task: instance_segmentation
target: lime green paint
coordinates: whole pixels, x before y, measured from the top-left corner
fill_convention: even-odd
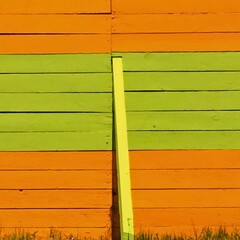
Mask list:
[[[0,74],[0,92],[66,92],[112,92],[112,73],[77,73],[75,74]]]
[[[36,133],[1,133],[0,136],[0,151],[66,151],[89,150],[112,150],[112,133],[108,131],[94,132],[56,132],[48,133],[50,132]]]
[[[58,111],[63,112],[75,111],[84,112],[112,112],[112,93],[50,93],[12,93],[14,94],[6,93],[0,93],[0,112],[15,112],[27,111],[34,112],[45,111],[54,112]]]
[[[215,92],[133,92],[135,93],[129,92],[125,93],[126,97],[126,105],[127,111],[149,111],[172,110],[234,110],[240,110],[240,91],[227,91],[223,92],[217,91]]]
[[[112,113],[26,113],[11,113],[7,114],[3,113],[0,116],[0,132],[63,132],[95,132],[108,131],[110,134],[112,131]]]
[[[86,72],[105,72],[103,73],[111,72],[111,61],[110,54],[51,54],[47,55],[0,55],[0,73],[49,73]]]
[[[122,58],[113,58],[113,65],[114,87],[114,103],[115,123],[116,145],[117,166],[118,186],[118,192],[120,220],[121,236],[121,240],[127,240],[134,239],[133,214],[132,203],[131,190],[130,169],[128,147],[128,140],[127,133],[126,114],[125,104],[124,87],[124,82],[123,75]]]
[[[129,150],[158,150],[167,149],[165,150],[190,149],[240,149],[240,131],[129,131],[128,135],[129,141]]]
[[[179,91],[183,90],[187,91],[204,90],[240,90],[240,72],[124,72],[125,86],[125,90],[128,91]]]
[[[240,52],[213,52],[177,53],[171,52],[173,53],[118,53],[114,55],[123,56],[124,67],[124,71],[207,71],[231,71],[240,70]]]

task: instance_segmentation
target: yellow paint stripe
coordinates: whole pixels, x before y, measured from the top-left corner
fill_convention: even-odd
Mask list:
[[[128,145],[127,128],[126,115],[125,100],[124,91],[124,86],[123,71],[122,58],[114,57],[113,60],[114,91],[114,105],[115,123],[116,145],[116,151],[118,183],[118,194],[119,206],[120,220],[121,236],[121,240],[133,240],[134,238],[133,216],[132,201],[131,191],[130,170],[129,158]]]

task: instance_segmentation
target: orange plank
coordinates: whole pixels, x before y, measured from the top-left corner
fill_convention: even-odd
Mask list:
[[[132,188],[135,189],[182,189],[211,188],[219,188],[223,189],[228,188],[239,188],[240,184],[240,169],[236,170],[131,170],[131,176]]]
[[[207,33],[216,32],[240,32],[240,14],[174,14],[130,14],[128,15],[116,15],[113,19],[113,33],[198,33],[203,32]]]
[[[240,150],[182,150],[166,151],[130,151],[131,169],[150,169],[158,170],[169,169],[231,169],[231,168],[235,169],[240,168]]]
[[[111,49],[110,42],[110,34],[81,34],[77,35],[17,35],[0,35],[0,54],[40,54],[63,53],[110,53]]]
[[[184,34],[112,34],[112,48],[113,52],[155,52],[162,51],[160,52],[183,51],[240,51],[240,33],[203,33],[189,34]]]
[[[240,12],[240,2],[235,0],[220,0],[222,1],[214,0],[200,0],[202,1],[190,0],[179,1],[173,0],[160,0],[162,1],[157,0],[141,1],[134,0],[128,1],[130,0],[112,0],[113,11],[121,13],[221,13]]]
[[[112,166],[112,162],[113,154],[111,151],[93,151],[87,152],[82,151],[78,152],[0,152],[0,170],[87,170],[111,170]]]
[[[23,191],[15,190],[0,190],[0,196],[1,194],[0,203],[0,209],[17,209],[21,208],[28,209],[33,209],[48,208],[54,209],[59,208],[63,209],[65,208],[69,209],[74,208],[82,209],[87,208],[97,208],[108,209],[111,207],[112,197],[112,193],[111,189],[107,190],[21,190]]]
[[[111,33],[111,16],[102,14],[98,15],[90,14],[84,14],[82,15],[0,15],[0,33]]]
[[[4,228],[47,228],[51,227],[58,228],[77,228],[75,227],[84,228],[93,228],[100,227],[105,228],[110,227],[111,222],[110,215],[110,210],[100,209],[76,209],[72,210],[69,209],[65,210],[0,210],[1,227]]]
[[[106,13],[110,12],[110,0],[86,0],[88,1],[70,0],[66,1],[62,0],[50,0],[52,1],[44,0],[23,0],[20,2],[17,0],[9,0],[5,1],[0,1],[0,13],[3,14],[37,14],[46,13],[50,14],[59,13]]]
[[[112,175],[111,171],[107,170],[99,170],[77,171],[71,170],[73,171],[0,171],[0,189],[110,189],[112,185]]]

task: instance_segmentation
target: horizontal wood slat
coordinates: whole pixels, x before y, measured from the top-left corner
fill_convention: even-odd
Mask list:
[[[76,73],[87,72],[92,73],[96,72],[109,73],[111,72],[111,63],[109,54],[51,54],[47,55],[0,55],[0,60],[1,64],[0,69],[0,73]]]
[[[72,0],[67,2],[63,0],[58,1],[54,0],[50,1],[44,0],[45,1],[37,0],[24,0],[20,3],[16,0],[10,0],[6,1],[2,1],[0,4],[0,13],[3,14],[41,14],[46,13],[50,14],[63,13],[110,13],[110,0],[92,0],[84,1]]]
[[[64,189],[111,189],[112,180],[112,176],[111,171],[103,170],[98,170],[78,171],[73,171],[0,171],[0,189],[6,189],[4,190],[14,189],[18,190],[33,189],[51,189],[55,190]]]
[[[219,32],[223,33],[228,32],[240,32],[240,28],[239,24],[240,20],[240,13],[230,14],[224,14],[126,14],[118,15],[114,16],[113,21],[113,33],[173,33],[206,33]]]
[[[0,92],[4,92],[8,93],[12,92],[17,93],[27,92],[31,93],[33,92],[37,93],[42,92],[44,93],[49,92],[64,93],[75,92],[112,92],[112,75],[109,73],[83,73],[81,74],[0,74]]]
[[[156,0],[144,1],[130,0],[132,1],[124,0],[113,0],[112,3],[113,7],[113,11],[119,13],[137,13],[135,14],[144,13],[201,13],[228,13],[226,12],[233,13],[240,12],[240,5],[238,1],[233,0],[227,1],[228,0],[223,0],[220,2],[216,0],[202,0],[201,2],[192,0],[179,1],[177,2],[174,0],[164,0],[160,1]]]
[[[11,34],[22,33],[29,33],[27,34],[36,33],[51,33],[49,34],[58,33],[79,33],[83,34],[96,33],[106,34],[111,32],[111,16],[106,14],[95,14],[71,15],[65,14],[53,15],[50,14],[46,15],[0,15],[0,23],[1,21],[0,29],[0,33],[7,33]]]

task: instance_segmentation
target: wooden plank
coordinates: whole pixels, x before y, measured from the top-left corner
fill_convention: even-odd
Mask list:
[[[92,0],[84,1],[72,0],[67,2],[63,0],[58,1],[54,0],[50,1],[44,0],[24,0],[20,3],[16,0],[11,0],[7,1],[2,1],[0,4],[0,13],[3,14],[42,14],[46,13],[50,14],[69,13],[110,13],[110,0]]]
[[[49,92],[60,93],[67,93],[74,92],[72,93],[95,92],[112,92],[112,75],[109,73],[92,73],[70,74],[64,74],[4,74],[0,74],[0,92],[11,93],[21,93],[25,92],[32,93],[45,93]]]
[[[190,91],[194,91],[221,90],[225,91],[230,90],[240,90],[240,72],[124,72],[125,86],[125,90],[128,91]]]
[[[203,0],[200,2],[192,0],[179,1],[177,2],[174,0],[162,0],[161,2],[157,0],[151,0],[147,2],[134,0],[130,1],[126,0],[113,0],[112,3],[113,7],[113,11],[117,13],[137,13],[135,14],[144,13],[201,13],[240,13],[240,5],[238,1],[233,0],[227,1],[228,0],[223,0],[220,2],[216,0]]]
[[[240,169],[240,150],[184,150],[178,151],[176,150],[172,151],[162,150],[160,151],[130,151],[131,169],[137,170],[138,169],[144,170],[144,169],[148,170],[181,169]]]
[[[0,210],[0,217],[2,220],[2,229],[7,227],[25,229],[25,227],[32,228],[52,228],[50,227],[59,228],[65,228],[69,227],[72,228],[76,227],[83,228],[110,227],[110,223],[111,221],[109,215],[109,209],[75,209],[73,210],[70,209],[66,210]]]
[[[217,32],[221,33],[230,32],[240,32],[240,27],[239,25],[240,21],[240,13],[233,14],[229,13],[223,14],[125,14],[115,15],[113,19],[113,33],[153,33],[206,33]]]
[[[231,150],[236,149],[236,150],[240,149],[240,131],[132,131],[128,133],[129,141],[129,146],[130,150],[182,150],[186,149],[191,150],[214,150],[227,149]]]
[[[111,171],[105,170],[88,170],[78,171],[74,170],[70,171],[61,171],[55,170],[57,171],[1,171],[0,174],[1,183],[0,184],[0,189],[4,190],[8,190],[12,189],[21,190],[31,189],[38,190],[42,189],[44,190],[77,189],[111,189],[112,181]]]
[[[240,203],[240,189],[221,189],[217,190],[212,190],[133,190],[132,195],[133,193],[133,205],[135,209],[143,209],[172,208],[239,208],[240,206],[239,201]]]
[[[98,72],[102,72],[104,73],[111,72],[111,68],[110,55],[108,54],[50,54],[46,55],[0,55],[0,60],[1,64],[0,69],[0,73],[72,73],[91,72],[89,73]]]
[[[112,131],[112,113],[55,113],[51,114],[39,113],[28,113],[30,114],[20,113],[8,114],[2,113],[0,116],[0,132],[55,132],[91,132]]]
[[[114,52],[178,52],[209,51],[240,51],[240,33],[233,33],[227,32],[229,33],[181,33],[173,34],[175,33],[167,34],[112,34],[112,48]]]
[[[93,151],[102,150],[112,150],[112,131],[101,131],[97,132],[56,132],[48,133],[50,132],[20,133],[0,133],[0,151],[75,151],[82,150],[80,151],[89,150],[95,150]]]
[[[127,112],[128,130],[133,131],[141,130],[148,131],[174,130],[182,130],[184,131],[191,130],[240,130],[240,112],[236,111],[204,111],[198,111],[200,112],[192,111],[193,112],[185,111],[181,112]],[[0,122],[1,120],[1,114],[0,116]],[[0,128],[1,130],[1,123]]]
[[[199,189],[222,189],[235,188],[239,189],[240,180],[238,180],[240,176],[240,169],[235,169],[203,170],[204,169],[198,170],[195,169],[191,170],[131,170],[132,189],[143,189],[147,190],[154,189]]]
[[[78,94],[70,93],[9,93],[0,93],[0,112],[112,112],[112,97],[111,93],[76,93]]]
[[[0,170],[34,170],[112,170],[113,152],[111,151],[80,151],[78,152],[0,152]]]
[[[17,190],[0,190],[2,196],[0,200],[0,209],[22,209],[20,208],[29,209],[42,209],[46,208],[57,209],[59,208],[64,209],[83,209],[87,208],[91,209],[94,208],[101,209],[105,209],[110,208],[112,200],[112,190],[25,190],[21,191]]]
[[[193,52],[195,53],[125,53],[117,54],[123,56],[124,66],[124,71],[136,71],[140,72],[151,71],[236,71],[240,70],[240,67],[238,63],[240,60],[240,52],[203,52],[199,53]]]
[[[1,21],[0,29],[0,33],[36,33],[66,33],[73,34],[79,33],[83,34],[96,33],[111,33],[111,16],[106,14],[84,14],[80,15],[76,14],[75,15],[63,14],[54,15],[50,14],[45,14],[43,15],[0,15],[0,23]],[[15,23],[18,22],[18,24]]]
[[[172,110],[176,111],[187,110],[240,110],[240,91],[223,91],[209,92],[204,92],[130,92],[126,93],[126,105],[127,111],[153,111]],[[144,99],[144,101],[140,100]]]

